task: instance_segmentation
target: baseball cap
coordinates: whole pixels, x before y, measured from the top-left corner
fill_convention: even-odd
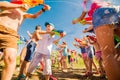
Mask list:
[[[45,26],[50,25],[54,28],[54,24],[47,22],[45,22]]]

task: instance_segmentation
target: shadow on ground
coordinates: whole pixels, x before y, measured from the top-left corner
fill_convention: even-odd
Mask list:
[[[63,71],[56,69],[58,68],[53,68],[53,75],[56,79],[57,77],[57,80],[108,80],[105,78],[98,77],[100,76],[97,74],[93,74],[93,76],[87,77],[84,76],[85,72],[85,69],[69,69],[68,72],[61,72]],[[43,76],[41,71],[37,70],[36,70],[34,74],[33,74],[29,80],[45,80],[44,76]],[[17,69],[14,73],[12,80],[16,80],[17,76],[19,72]],[[0,69],[0,73],[1,75],[2,68],[1,66]]]

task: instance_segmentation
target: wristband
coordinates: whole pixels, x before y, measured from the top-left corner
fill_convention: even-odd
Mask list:
[[[46,9],[42,8],[42,11],[45,12],[45,10]]]

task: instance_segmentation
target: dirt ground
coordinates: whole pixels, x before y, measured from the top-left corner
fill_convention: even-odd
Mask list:
[[[72,69],[68,69],[68,72],[64,72],[61,70],[56,69],[58,68],[52,67],[53,71],[53,75],[56,79],[57,77],[57,80],[108,80],[105,78],[98,77],[100,76],[97,74],[92,74],[94,75],[90,77],[86,77],[84,76],[85,72],[85,69],[78,69],[76,68]],[[42,76],[42,72],[37,69],[36,70],[34,74],[32,74],[32,76],[28,79],[31,80],[45,80],[43,74]],[[19,72],[16,68],[16,72],[15,70],[12,80],[16,80],[17,76]],[[2,67],[0,67],[0,74],[2,70]]]

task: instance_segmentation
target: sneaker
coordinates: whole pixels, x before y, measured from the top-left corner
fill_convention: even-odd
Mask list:
[[[20,74],[16,80],[25,80],[26,76],[22,74],[21,75]]]

